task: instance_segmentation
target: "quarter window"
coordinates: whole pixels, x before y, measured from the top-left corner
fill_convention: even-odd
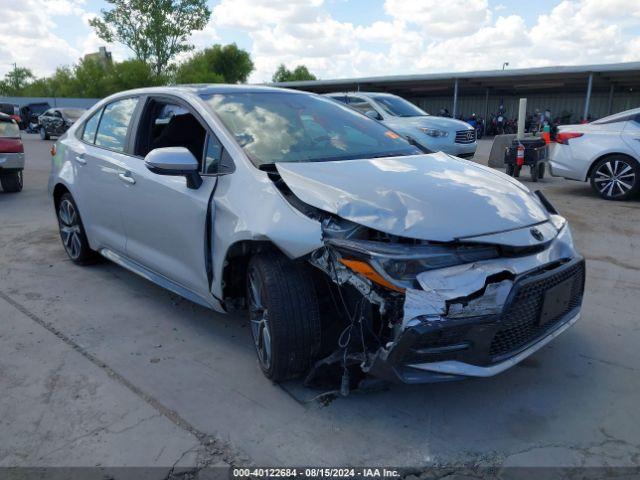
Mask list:
[[[97,128],[99,122],[102,109],[100,109],[89,118],[85,124],[84,129],[82,136],[82,141],[93,144],[95,139]]]
[[[127,98],[112,103],[106,106],[101,119],[99,125],[95,140],[95,145],[120,152],[124,152],[128,128],[138,101],[138,98]]]
[[[207,146],[205,152],[203,174],[213,174],[217,173],[220,162],[221,157],[223,148],[219,140],[211,135],[208,135],[207,140]]]

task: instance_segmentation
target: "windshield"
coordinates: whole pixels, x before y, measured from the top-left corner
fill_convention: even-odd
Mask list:
[[[72,120],[74,121],[78,119],[84,114],[85,110],[83,109],[78,109],[68,108],[70,109],[65,109],[61,111],[63,116],[67,119]]]
[[[20,136],[19,128],[17,124],[13,122],[4,121],[0,121],[0,137],[5,138],[19,138]]]
[[[282,162],[330,161],[419,154],[423,152],[410,144],[404,138],[375,121],[329,99],[307,94],[280,92],[246,92],[202,95],[203,100],[211,107],[252,161],[257,166]]]
[[[413,104],[402,98],[394,96],[388,96],[378,96],[373,98],[385,111],[387,113],[394,116],[405,117],[427,116],[430,115]]]

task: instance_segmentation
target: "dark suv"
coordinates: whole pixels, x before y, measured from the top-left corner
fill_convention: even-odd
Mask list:
[[[47,141],[51,136],[59,136],[65,133],[74,122],[79,119],[86,110],[79,108],[53,108],[46,111],[38,117],[39,130],[40,138]]]

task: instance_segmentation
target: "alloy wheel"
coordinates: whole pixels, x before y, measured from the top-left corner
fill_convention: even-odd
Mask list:
[[[263,305],[262,295],[263,285],[257,273],[254,271],[249,274],[249,306],[249,313],[251,325],[251,329],[258,357],[263,369],[267,370],[271,367],[272,354],[271,335],[269,325],[268,309]]]
[[[60,204],[58,212],[59,223],[61,235],[64,247],[68,255],[74,260],[78,259],[81,253],[82,246],[81,237],[80,238],[81,232],[79,218],[74,205],[67,199],[63,199]]]
[[[628,193],[634,186],[636,180],[634,169],[625,160],[616,159],[605,162],[599,166],[595,173],[594,180],[595,185],[601,195],[611,198],[619,197]]]

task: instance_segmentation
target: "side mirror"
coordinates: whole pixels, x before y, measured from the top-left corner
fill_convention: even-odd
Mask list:
[[[367,110],[365,113],[366,116],[375,120],[381,120],[381,116],[374,110]]]
[[[187,183],[187,187],[191,189],[196,189],[200,187],[202,183],[202,179],[199,173],[199,165],[197,160],[189,150],[183,147],[165,147],[155,149],[148,153],[145,159],[145,166],[152,172],[159,175],[178,176],[182,176],[186,177]]]

